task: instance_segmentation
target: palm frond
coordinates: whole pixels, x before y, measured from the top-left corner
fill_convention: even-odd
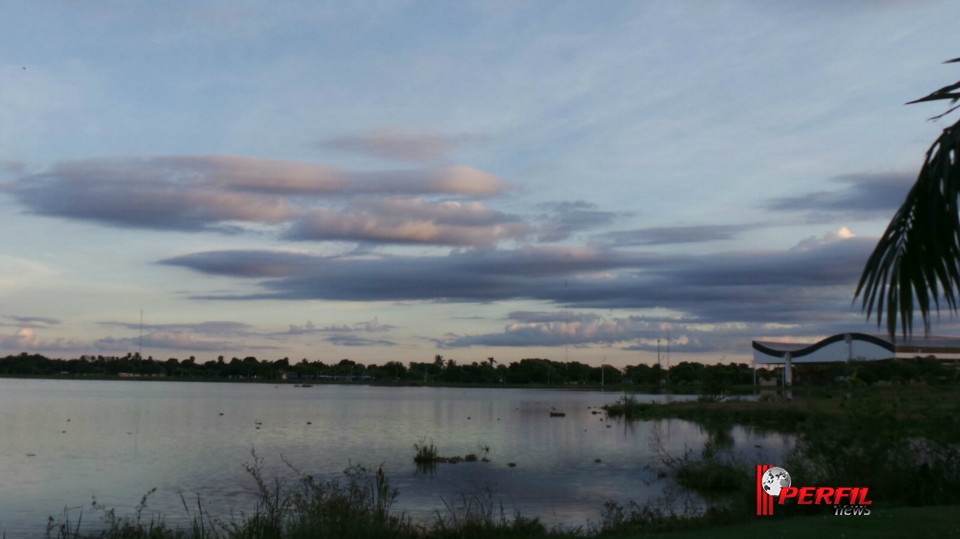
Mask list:
[[[960,121],[942,132],[929,149],[916,182],[892,220],[867,262],[856,289],[855,298],[862,296],[862,308],[869,316],[875,313],[878,327],[886,313],[887,331],[892,338],[896,333],[899,316],[901,333],[906,337],[912,334],[914,306],[920,311],[925,333],[929,333],[931,313],[940,309],[942,300],[951,312],[957,312],[960,288],[960,207],[957,200],[960,195]],[[946,88],[960,88],[959,83]]]

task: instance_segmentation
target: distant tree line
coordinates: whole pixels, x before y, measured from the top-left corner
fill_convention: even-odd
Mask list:
[[[23,353],[0,358],[0,375],[15,376],[158,377],[213,379],[294,380],[306,381],[331,379],[344,380],[366,380],[454,384],[567,385],[631,384],[656,385],[669,381],[673,384],[700,384],[706,376],[722,379],[726,384],[748,384],[752,382],[752,368],[746,364],[712,365],[684,362],[677,364],[668,370],[641,364],[620,369],[609,366],[599,367],[575,361],[564,362],[538,358],[529,358],[503,365],[491,356],[482,362],[460,363],[437,354],[432,361],[403,363],[396,361],[366,365],[347,359],[332,363],[303,360],[292,362],[287,358],[265,361],[252,356],[227,358],[221,356],[214,360],[199,362],[194,356],[184,359],[173,358],[158,360],[151,357],[143,358],[135,353],[122,356],[83,356],[73,359],[55,359],[36,354]]]
[[[55,359],[36,354],[23,353],[0,358],[0,376],[39,376],[205,379],[316,381],[374,381],[380,383],[398,383],[510,385],[629,385],[652,386],[668,385],[672,387],[696,386],[712,393],[720,393],[731,387],[753,384],[753,368],[745,363],[709,365],[684,361],[663,370],[659,365],[637,364],[620,369],[609,366],[597,367],[574,361],[563,362],[539,358],[529,358],[503,365],[491,357],[482,362],[460,363],[437,354],[432,361],[403,363],[396,361],[366,365],[347,359],[332,363],[303,360],[292,362],[286,357],[275,360],[261,360],[253,356],[225,358],[200,362],[193,356],[182,360],[175,358],[159,360],[134,353],[123,356],[83,356],[73,359]],[[848,380],[865,383],[919,380],[934,382],[957,378],[957,371],[934,360],[835,363],[813,366],[797,366],[797,381],[819,384]],[[768,380],[779,379],[779,370],[758,370],[757,377]]]

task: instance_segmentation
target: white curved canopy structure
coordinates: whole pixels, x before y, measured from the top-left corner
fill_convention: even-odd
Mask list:
[[[886,337],[859,333],[846,333],[831,336],[814,343],[789,343],[765,341],[753,341],[754,369],[759,365],[784,365],[784,385],[790,385],[792,380],[791,370],[792,364],[841,362],[854,361],[875,361],[901,358],[930,357],[941,360],[960,360],[960,339],[947,337],[932,337],[893,341]]]
[[[784,364],[789,359],[793,363],[814,363],[841,362],[853,360],[865,361],[891,359],[897,356],[894,344],[887,339],[860,333],[836,334],[815,343],[789,343],[753,341],[754,361],[755,365],[772,364]]]

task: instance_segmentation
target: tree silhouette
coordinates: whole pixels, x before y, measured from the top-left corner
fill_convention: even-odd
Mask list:
[[[957,313],[960,290],[960,207],[957,200],[960,195],[960,120],[945,129],[929,148],[916,181],[902,205],[894,216],[867,262],[856,289],[855,299],[862,294],[862,309],[868,316],[875,314],[879,326],[886,311],[888,333],[893,339],[897,331],[897,317],[904,337],[912,336],[914,307],[920,310],[925,334],[929,334],[931,311],[939,311],[942,301],[951,312]],[[960,97],[960,81],[907,104],[948,99],[952,106],[945,112],[930,119],[937,120],[960,108],[956,103]],[[959,57],[944,63],[960,62]]]

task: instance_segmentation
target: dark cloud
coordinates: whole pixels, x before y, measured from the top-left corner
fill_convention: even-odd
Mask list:
[[[216,275],[247,278],[284,278],[294,275],[309,272],[312,267],[324,264],[323,258],[298,253],[260,250],[236,251],[213,251],[190,254],[161,261],[161,264],[184,266],[199,272]]]
[[[53,318],[33,316],[28,316],[9,315],[1,317],[10,320],[18,326],[22,327],[37,328],[41,328],[55,325],[59,325],[61,321]]]
[[[632,230],[610,232],[594,237],[602,242],[622,247],[631,246],[664,245],[672,244],[695,243],[736,239],[743,233],[756,227],[753,225],[703,225],[699,226],[689,226],[657,227]]]
[[[844,184],[841,188],[830,191],[820,191],[794,197],[782,197],[769,200],[763,207],[774,211],[805,214],[807,222],[829,222],[889,218],[903,202],[916,177],[903,173],[879,173],[877,174],[855,174],[840,176],[834,179],[835,183]]]
[[[620,215],[614,212],[601,211],[596,209],[596,205],[583,201],[547,203],[538,206],[548,212],[540,217],[537,233],[539,241],[548,242],[562,241],[577,233],[605,226],[615,221]]]
[[[515,250],[475,249],[454,252],[447,256],[353,258],[256,251],[220,251],[197,253],[160,262],[217,275],[261,278],[262,292],[243,296],[207,296],[206,299],[319,299],[361,301],[435,301],[484,302],[529,299],[575,308],[604,309],[669,309],[699,323],[740,322],[814,323],[858,320],[862,317],[850,306],[854,285],[876,240],[828,235],[825,239],[786,251],[726,252],[698,255],[640,255],[600,249],[520,248]],[[512,313],[518,323],[558,323],[562,313],[548,315]]]
[[[266,278],[277,277],[276,272],[286,270],[286,276],[263,281],[264,293],[254,297],[286,299],[390,300],[395,301],[426,300],[490,301],[513,298],[535,297],[539,289],[552,282],[562,285],[564,278],[571,278],[580,273],[603,271],[637,265],[633,257],[586,249],[540,248],[527,248],[519,250],[475,249],[454,252],[447,256],[416,257],[406,256],[371,258],[325,258],[302,254],[280,253],[273,261],[269,251],[218,251],[192,254],[161,261],[162,264],[181,266],[207,273]]]
[[[410,161],[436,161],[444,158],[451,152],[461,145],[483,140],[483,137],[468,134],[446,135],[431,133],[408,133],[392,130],[379,130],[358,135],[329,138],[320,144],[324,147],[382,158]]]

